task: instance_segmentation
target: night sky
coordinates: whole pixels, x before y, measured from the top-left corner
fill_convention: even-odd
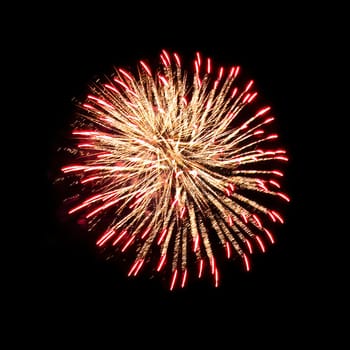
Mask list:
[[[279,8],[239,9],[233,6],[228,10],[223,6],[215,11],[210,8],[192,12],[176,9],[139,9],[90,8],[82,11],[67,7],[46,9],[31,36],[32,48],[26,51],[34,67],[33,77],[40,88],[40,104],[35,117],[42,127],[41,139],[37,141],[42,157],[42,196],[38,195],[40,222],[36,227],[37,242],[33,256],[34,266],[25,277],[28,293],[25,299],[29,307],[24,319],[31,324],[33,315],[37,315],[37,332],[44,331],[52,342],[79,331],[82,338],[97,337],[127,342],[131,347],[164,343],[164,347],[198,342],[198,347],[217,340],[233,349],[239,343],[271,345],[299,344],[303,341],[310,345],[320,340],[326,314],[334,312],[333,305],[327,302],[325,288],[332,280],[330,267],[322,258],[325,254],[321,247],[323,227],[318,220],[322,213],[313,210],[321,181],[314,178],[313,171],[320,160],[314,140],[310,134],[318,120],[315,92],[310,86],[317,83],[318,71],[324,66],[317,58],[325,32],[320,24],[324,15],[283,5]],[[222,268],[220,288],[214,288],[209,279],[189,284],[185,289],[169,292],[166,284],[159,280],[145,277],[130,279],[126,277],[128,265],[115,265],[102,260],[96,253],[83,228],[63,214],[58,191],[52,183],[57,171],[58,158],[56,150],[68,131],[74,99],[83,97],[92,78],[110,72],[114,66],[132,68],[141,59],[152,59],[155,63],[162,49],[179,52],[190,63],[197,51],[225,66],[238,64],[246,74],[255,80],[259,93],[273,109],[280,138],[290,157],[283,184],[292,201],[283,208],[286,224],[275,228],[276,245],[269,245],[266,253],[252,255],[252,271],[245,273],[233,261]]]

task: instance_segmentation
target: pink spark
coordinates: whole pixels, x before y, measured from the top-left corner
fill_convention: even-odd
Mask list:
[[[114,107],[106,102],[99,98],[97,98],[91,95],[88,95],[88,98],[91,99],[95,100],[98,104],[108,107],[112,109],[114,108]]]
[[[229,76],[229,78],[233,78],[232,77],[235,71],[235,67],[233,66],[230,71]]]
[[[94,136],[99,134],[98,132],[90,130],[73,130],[72,133],[72,135],[76,135],[89,136]]]
[[[266,119],[263,123],[263,124],[267,124],[273,121],[274,121],[275,118],[274,117],[270,117]]]
[[[120,94],[120,93],[115,87],[108,84],[104,84],[105,87],[109,89],[118,94]]]
[[[230,226],[233,226],[234,222],[232,216],[230,216],[232,215],[228,216],[228,222]]]
[[[131,236],[131,237],[124,246],[121,251],[124,252],[128,247],[134,240],[135,236]]]
[[[255,117],[256,117],[260,116],[264,114],[272,108],[268,106],[269,107],[266,107],[262,109],[261,109],[256,113]]]
[[[149,76],[153,76],[152,75],[151,71],[148,65],[142,61],[140,61],[140,63]]]
[[[119,198],[118,198],[116,199],[115,199],[111,201],[109,201],[105,204],[99,207],[93,211],[86,215],[86,217],[87,219],[93,216],[99,212],[115,204],[119,201]]]
[[[272,180],[269,180],[269,183],[273,185],[278,188],[280,188],[280,184],[276,181]]]
[[[244,104],[247,102],[250,97],[250,96],[249,92],[248,94],[246,94],[242,102]]]
[[[196,56],[199,67],[201,64],[201,57],[199,52],[196,52]]]
[[[222,67],[220,67],[218,74],[217,80],[221,80],[222,77],[224,72],[224,68]]]
[[[162,50],[162,52],[166,60],[166,64],[167,62],[166,66],[169,66],[171,62],[170,59],[169,54],[166,52],[168,51]]]
[[[193,250],[194,252],[198,250],[199,244],[199,235],[197,234],[194,241]]]
[[[288,202],[290,202],[290,199],[286,194],[280,192],[276,193],[276,194]]]
[[[247,102],[250,103],[255,99],[258,94],[257,92],[256,92],[252,94],[250,98],[249,98]]]
[[[180,59],[177,53],[174,53],[174,55],[176,62],[179,67],[181,67],[181,64]]]
[[[158,75],[159,80],[160,79],[163,84],[164,85],[168,87],[168,83],[165,77],[159,74]]]
[[[85,183],[89,182],[102,178],[101,176],[93,176],[91,177],[90,177],[80,181],[81,184],[85,184]]]
[[[127,84],[126,84],[120,80],[116,78],[114,78],[114,81],[121,85],[121,86],[125,88],[126,91],[130,93],[134,96],[137,97],[137,94],[129,88]]]
[[[148,227],[144,232],[141,237],[141,239],[144,239],[150,231],[151,229],[151,227]]]
[[[119,235],[117,238],[112,244],[114,247],[127,233],[127,231],[125,230],[123,230]]]
[[[215,272],[216,266],[216,264],[214,256],[211,256],[210,260],[211,270],[212,274],[216,273]]]
[[[183,272],[181,286],[181,288],[184,288],[185,285],[187,280],[187,270],[186,268]]]
[[[215,270],[215,287],[218,287],[219,285],[219,273],[217,267]]]
[[[248,221],[248,220],[245,214],[243,213],[242,212],[241,216],[243,220],[247,225]]]
[[[238,88],[236,87],[232,90],[231,97],[232,98],[237,94],[238,90]]]
[[[245,89],[244,92],[246,92],[250,89],[254,82],[253,80],[250,80],[248,84],[247,84]]]
[[[201,278],[202,276],[204,263],[203,259],[200,259],[199,264],[199,269],[198,278]]]
[[[170,287],[170,291],[173,290],[176,280],[178,271],[177,270],[176,268],[173,272],[173,275]]]
[[[276,219],[280,221],[280,223],[282,223],[283,225],[284,221],[280,214],[275,211],[272,210],[271,213],[275,218],[278,218]]]
[[[166,259],[166,255],[162,255],[156,270],[157,270],[158,273],[163,267]]]
[[[78,148],[94,148],[94,145],[90,144],[78,144],[78,146],[77,144]]]
[[[227,240],[225,245],[226,247],[226,254],[228,259],[230,259],[231,255],[231,250],[230,245],[228,241]]]
[[[282,177],[283,175],[283,173],[281,171],[275,170],[273,171],[272,172],[272,173],[278,176]]]
[[[236,66],[236,68],[234,73],[234,77],[235,79],[238,75],[240,71],[240,66]]]
[[[132,81],[134,80],[132,76],[126,71],[122,69],[118,69],[119,71],[120,72],[128,79],[131,81]]]
[[[269,211],[268,214],[273,222],[276,222],[276,218],[275,217],[272,213],[272,212]]]
[[[78,171],[83,170],[87,167],[79,165],[78,165],[73,165],[69,166],[63,167],[62,166],[61,171],[65,173]]]
[[[197,61],[194,62],[195,67],[195,71],[197,75],[199,72],[199,65]]]
[[[264,230],[265,232],[272,244],[276,242],[275,241],[272,234],[271,235],[271,231],[270,233],[265,227]]]
[[[252,216],[256,222],[259,228],[262,228],[262,225],[260,220],[256,214],[253,214]]]
[[[165,237],[167,232],[167,228],[164,228],[161,232],[161,234],[158,240],[157,244],[160,245]]]
[[[265,252],[266,250],[264,245],[260,237],[259,236],[255,236],[256,239],[259,245],[262,252]]]
[[[210,74],[211,72],[211,59],[209,58],[207,58],[207,73]]]
[[[245,242],[248,248],[250,254],[254,253],[253,252],[251,244],[249,240],[247,239],[246,238]]]
[[[179,201],[176,197],[171,204],[171,208],[174,208],[175,206]]]
[[[288,157],[282,156],[276,156],[278,157],[274,157],[274,159],[285,161],[288,161]]]
[[[84,102],[83,107],[85,107],[87,109],[95,110],[97,109],[92,106],[92,105],[85,103]]]
[[[184,216],[186,211],[186,207],[183,207],[181,210],[180,215],[181,220]]]
[[[131,276],[133,274],[135,277],[141,268],[144,262],[144,259],[139,259],[137,260],[136,260],[129,271],[128,276]]]
[[[96,245],[101,246],[114,235],[116,234],[116,232],[113,228],[109,230],[96,242]]]
[[[144,262],[144,259],[139,259],[138,263],[134,272],[133,275],[136,276],[141,268]]]
[[[245,265],[246,271],[249,271],[250,270],[250,266],[248,258],[245,253],[244,255],[243,253],[243,257]]]
[[[272,134],[270,135],[265,139],[268,140],[273,139],[277,139],[278,137],[278,135],[276,134]]]

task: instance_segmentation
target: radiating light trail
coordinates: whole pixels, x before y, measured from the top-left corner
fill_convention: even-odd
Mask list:
[[[241,71],[239,66],[228,67],[216,66],[211,58],[204,58],[196,51],[192,70],[186,71],[178,54],[162,50],[159,65],[155,70],[143,59],[134,73],[122,68],[115,69],[114,75],[91,85],[85,101],[81,102],[72,133],[75,144],[74,161],[62,167],[63,177],[81,186],[78,202],[67,211],[71,215],[84,215],[96,236],[96,245],[105,251],[134,256],[127,275],[134,276],[148,268],[152,273],[169,275],[169,289],[185,287],[193,278],[200,278],[207,272],[215,286],[219,286],[219,268],[224,259],[238,259],[245,270],[251,270],[250,257],[254,251],[266,252],[269,244],[275,243],[270,227],[285,222],[280,211],[282,205],[291,199],[282,191],[283,163],[288,162],[287,152],[281,147],[278,135],[273,128],[274,117],[270,106],[260,105],[254,81],[240,81]]]

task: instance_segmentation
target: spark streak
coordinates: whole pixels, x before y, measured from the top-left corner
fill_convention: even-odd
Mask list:
[[[122,68],[117,68],[111,78],[91,84],[86,100],[79,104],[79,113],[72,132],[76,153],[73,163],[62,167],[63,176],[81,186],[78,203],[67,211],[72,215],[84,215],[97,237],[95,245],[110,252],[125,254],[132,252],[133,258],[128,275],[135,276],[149,265],[152,273],[170,275],[170,289],[177,287],[184,288],[192,278],[201,278],[206,271],[217,287],[219,283],[219,265],[226,259],[238,259],[246,272],[251,269],[250,255],[255,251],[265,252],[269,244],[275,243],[272,233],[265,227],[285,223],[280,211],[281,204],[291,200],[281,190],[282,164],[288,161],[285,150],[280,147],[278,136],[272,128],[275,117],[271,115],[271,106],[258,106],[258,94],[253,80],[240,82],[241,70],[239,66],[227,67],[216,67],[211,58],[203,59],[198,51],[191,70],[186,72],[178,54],[162,50],[158,68],[154,69],[143,59],[134,73]]]

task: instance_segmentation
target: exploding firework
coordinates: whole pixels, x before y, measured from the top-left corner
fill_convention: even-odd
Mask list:
[[[96,234],[96,246],[109,254],[124,255],[131,259],[127,276],[136,276],[143,270],[168,276],[169,288],[184,287],[191,278],[200,278],[206,274],[211,277],[215,286],[219,285],[219,267],[226,258],[241,262],[243,269],[250,271],[250,255],[256,250],[263,252],[275,241],[270,226],[284,222],[281,214],[275,208],[281,205],[280,201],[289,201],[288,196],[282,192],[279,179],[283,176],[282,163],[287,161],[286,151],[277,146],[278,135],[270,130],[274,120],[269,106],[255,106],[258,97],[252,80],[240,83],[241,71],[239,65],[228,68],[214,66],[210,58],[204,59],[197,51],[192,70],[185,70],[178,54],[163,50],[160,55],[160,63],[155,70],[145,61],[140,61],[134,73],[120,67],[111,75],[92,84],[85,101],[78,103],[79,110],[72,132],[75,143],[73,163],[62,167],[63,177],[80,186],[76,204],[69,209],[69,215],[83,215],[88,221],[89,229]]]

